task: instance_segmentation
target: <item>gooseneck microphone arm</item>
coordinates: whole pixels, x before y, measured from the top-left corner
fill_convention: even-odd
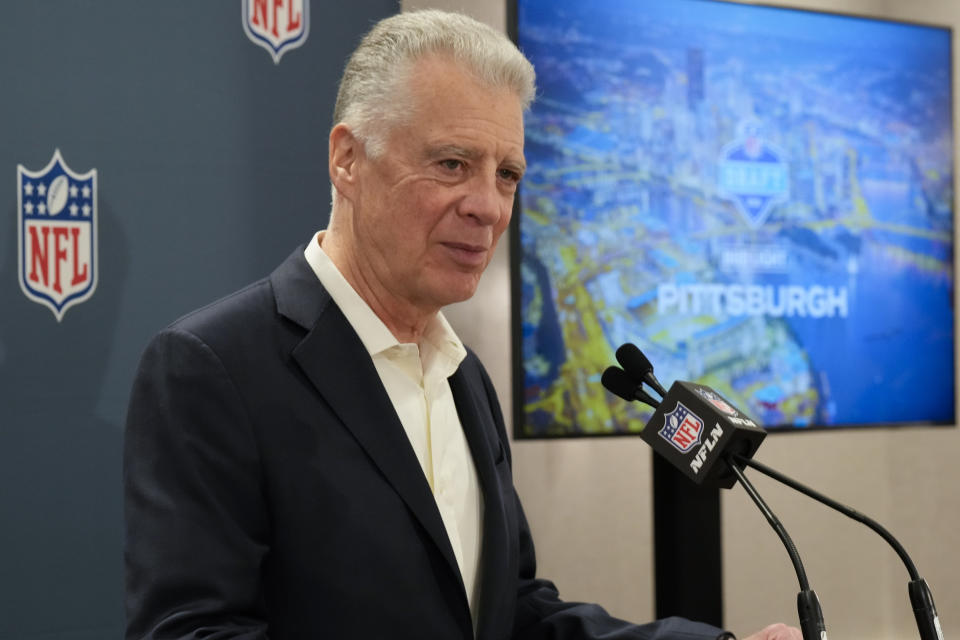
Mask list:
[[[893,536],[890,532],[877,522],[859,512],[836,501],[762,463],[734,454],[734,459],[741,464],[749,466],[783,484],[831,508],[840,512],[872,529],[887,541],[894,549],[905,565],[912,580],[919,580],[920,576],[914,564],[903,547]]]
[[[816,593],[811,589],[799,554],[791,538],[777,517],[765,502],[734,460],[736,456],[729,454],[724,459],[737,480],[754,502],[783,543],[793,564],[800,586],[797,601],[799,622],[804,640],[826,640],[827,636],[822,611]]]
[[[878,534],[893,548],[904,564],[911,579],[907,586],[921,640],[943,640],[942,631],[931,593],[927,584],[921,576],[904,548],[889,531],[873,519],[814,490],[764,464],[733,453],[734,460],[742,465],[746,465],[791,488],[863,524]]]
[[[728,458],[728,464],[739,482],[759,509],[785,546],[797,575],[801,590],[805,591],[810,589],[806,573],[798,552],[791,538],[777,517],[765,502],[752,484],[743,473],[740,467],[735,464]]]

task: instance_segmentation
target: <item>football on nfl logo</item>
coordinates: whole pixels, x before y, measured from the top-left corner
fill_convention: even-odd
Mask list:
[[[59,323],[70,307],[85,301],[93,295],[97,284],[97,174],[94,168],[83,174],[73,171],[64,161],[58,148],[45,168],[32,172],[21,165],[17,166],[18,212],[18,272],[20,286],[27,298],[49,308]]]
[[[267,50],[272,57],[275,64],[279,64],[283,54],[302,45],[308,37],[309,29],[309,0],[242,0],[243,27],[247,36],[251,41]]]

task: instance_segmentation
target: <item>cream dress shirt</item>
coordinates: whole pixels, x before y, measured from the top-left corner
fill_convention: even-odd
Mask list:
[[[475,629],[477,614],[476,607],[479,584],[478,575],[482,519],[482,497],[473,460],[461,426],[447,378],[453,374],[467,354],[464,346],[441,313],[431,320],[420,343],[400,343],[349,283],[321,248],[324,231],[319,231],[307,245],[304,254],[307,261],[361,340],[368,352],[419,461],[434,497],[462,576]]]

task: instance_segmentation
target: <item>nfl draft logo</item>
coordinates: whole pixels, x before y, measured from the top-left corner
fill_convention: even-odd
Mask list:
[[[38,172],[29,171],[22,165],[17,165],[18,211],[18,270],[20,286],[27,298],[48,307],[59,323],[69,307],[85,301],[94,293],[97,282],[97,169],[80,174],[69,169],[57,149],[47,166]]]
[[[760,138],[755,124],[747,123],[741,127],[741,135],[722,149],[718,162],[718,193],[731,200],[744,218],[754,228],[758,228],[766,219],[774,205],[786,201],[789,196],[789,179],[788,168],[780,151]]]
[[[245,33],[251,41],[267,50],[271,55],[275,64],[279,64],[281,56],[286,52],[302,45],[308,37],[309,27],[309,0],[242,0],[243,26]]]
[[[700,418],[681,403],[678,402],[674,410],[664,415],[664,427],[657,433],[682,453],[686,453],[700,443],[704,424]]]

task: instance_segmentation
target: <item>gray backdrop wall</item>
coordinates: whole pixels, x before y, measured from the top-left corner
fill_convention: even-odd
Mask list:
[[[375,19],[398,11],[397,0],[354,0],[348,3],[311,2],[306,41],[274,62],[269,52],[246,37],[242,24],[242,0],[154,2],[48,0],[7,5],[0,26],[0,504],[0,640],[98,640],[122,636],[122,559],[121,442],[127,395],[139,355],[149,336],[178,316],[262,276],[326,222],[329,204],[326,141],[338,77],[349,52]],[[97,171],[98,286],[89,300],[68,309],[59,323],[51,310],[28,299],[18,283],[18,164],[33,172],[46,167],[56,148],[75,172]]]

